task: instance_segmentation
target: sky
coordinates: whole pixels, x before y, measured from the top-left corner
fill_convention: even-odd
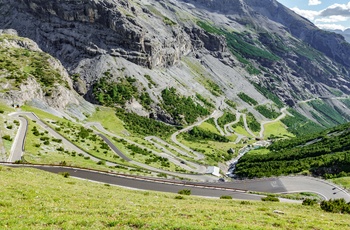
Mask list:
[[[294,11],[300,15],[308,19],[321,29],[332,30],[337,30],[335,29],[344,30],[350,28],[350,0],[276,0]]]

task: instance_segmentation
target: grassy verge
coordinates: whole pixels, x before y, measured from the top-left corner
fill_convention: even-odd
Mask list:
[[[115,134],[120,135],[128,135],[128,133],[125,128],[123,122],[116,116],[115,111],[114,109],[106,107],[99,107],[94,114],[87,119],[88,122],[100,122],[106,129]]]
[[[323,212],[318,206],[303,206],[299,204],[275,203],[244,201],[208,199],[188,196],[181,200],[176,198],[179,194],[127,190],[122,188],[78,180],[33,169],[12,169],[1,167],[0,179],[2,183],[0,187],[1,205],[1,215],[0,228],[19,229],[154,229],[291,229],[346,229],[350,227],[347,215]],[[274,213],[274,209],[282,211],[284,215]]]
[[[288,137],[294,137],[294,135],[289,132],[288,133],[286,126],[280,121],[276,121],[278,122],[269,123],[264,125],[265,130],[264,131],[264,136],[267,137],[281,138]]]
[[[231,159],[235,156],[226,152],[231,148],[235,149],[237,146],[231,142],[219,142],[207,140],[189,141],[185,140],[185,139],[181,133],[178,137],[178,141],[196,151],[202,153],[207,156],[204,160],[205,163],[213,165],[217,165],[218,162],[223,162]]]
[[[111,168],[102,163],[98,164],[98,163],[91,160],[75,153],[73,151],[69,151],[65,149],[63,144],[53,141],[52,142],[52,137],[32,121],[29,120],[27,136],[26,137],[24,158],[26,162],[44,164],[63,164],[73,166],[95,169],[102,170],[111,170]],[[121,172],[129,172],[128,168],[120,168],[116,171]],[[32,131],[35,126],[39,133],[39,136],[35,136]],[[39,139],[41,138],[47,139],[50,142],[45,144],[45,141]],[[120,163],[124,163],[122,159]]]
[[[23,110],[33,112],[59,133],[64,136],[69,140],[73,140],[74,143],[82,149],[92,154],[93,155],[102,159],[100,163],[92,161],[87,156],[86,158],[64,148],[62,144],[55,142],[53,138],[39,126],[30,120],[25,145],[25,152],[24,159],[28,162],[32,163],[63,164],[74,166],[105,170],[112,170],[102,162],[105,160],[113,162],[123,165],[116,171],[130,173],[129,167],[138,168],[126,162],[109,149],[108,147],[104,145],[102,139],[98,136],[92,133],[88,133],[88,137],[84,138],[78,137],[80,132],[82,131],[82,126],[62,118],[57,117],[35,108],[24,106]],[[37,136],[33,134],[33,129],[35,125],[39,135]],[[39,139],[43,137],[46,138],[49,143],[44,144],[44,140]],[[117,145],[119,149],[122,146]],[[141,173],[142,175],[146,175],[145,173]]]
[[[271,151],[265,148],[258,148],[260,149],[255,149],[248,152],[247,154],[252,155],[262,155],[266,154],[270,152]]]
[[[92,130],[86,129],[80,125],[48,114],[42,111],[30,108],[27,109],[30,110],[43,117],[43,120],[54,129],[62,135],[73,142],[82,149],[96,157],[100,158],[106,161],[114,162],[120,164],[133,167],[132,165],[126,162],[113,152],[109,148],[100,137],[93,133]],[[86,158],[79,159],[79,156],[71,153],[63,149],[65,147],[59,144],[52,145],[50,137],[47,137],[50,143],[45,146],[42,141],[38,141],[39,137],[30,132],[34,126],[33,121],[29,126],[28,139],[26,147],[26,160],[33,163],[52,163],[59,164],[65,161],[65,164],[86,167],[91,167],[96,168],[93,162],[86,162]],[[125,141],[109,137],[110,140],[128,157],[136,161],[148,164],[156,168],[160,168],[164,170],[172,171],[185,172],[183,169],[170,162],[165,159],[158,157],[154,154],[139,148],[142,151],[135,151],[135,149],[128,148],[129,144]],[[110,128],[111,131],[125,133],[121,122],[115,115],[113,109],[103,108],[97,111],[90,120],[93,121],[100,121],[97,119],[102,119],[101,123]],[[130,137],[133,141],[144,144],[148,147],[155,148],[144,140],[137,137]],[[45,135],[44,131],[40,129],[39,133]],[[70,156],[77,157],[77,160],[70,158]],[[104,110],[106,113],[106,117],[102,116]],[[99,164],[98,169],[101,168]],[[117,124],[114,126],[111,124]]]
[[[324,198],[319,195],[314,193],[306,192],[295,193],[285,194],[266,193],[262,192],[249,192],[252,194],[264,195],[269,196],[276,197],[293,200],[303,200],[308,198],[311,199],[315,199],[319,202],[321,202],[323,199]]]
[[[237,133],[243,135],[247,137],[252,137],[246,130],[244,127],[245,126],[237,126],[233,127],[233,130]]]
[[[0,151],[5,151],[5,157],[9,157],[12,144],[13,144],[13,140],[15,136],[19,126],[18,119],[13,117],[8,116],[8,114],[15,111],[14,109],[0,102],[0,132],[1,136],[0,145],[1,150]]]
[[[337,178],[331,179],[332,182],[338,184],[347,189],[350,189],[350,177],[339,177],[341,178]]]

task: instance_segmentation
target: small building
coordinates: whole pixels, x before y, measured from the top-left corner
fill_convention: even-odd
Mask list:
[[[220,174],[220,169],[218,167],[214,166],[209,166],[208,168],[207,166],[206,174],[211,174],[218,177],[222,176]]]

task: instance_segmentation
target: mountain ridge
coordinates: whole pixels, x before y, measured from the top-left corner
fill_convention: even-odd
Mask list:
[[[181,95],[192,96],[199,93],[217,106],[229,107],[223,100],[237,101],[239,106],[253,112],[259,119],[263,118],[251,106],[247,106],[237,95],[242,91],[248,91],[249,95],[264,104],[272,102],[256,90],[257,85],[277,95],[281,101],[293,107],[311,119],[318,120],[311,113],[314,108],[299,106],[298,101],[318,97],[335,97],[334,93],[348,95],[350,91],[350,82],[347,49],[350,47],[341,36],[319,30],[312,23],[283,6],[276,1],[239,1],[233,0],[223,1],[156,1],[148,0],[132,2],[126,1],[117,2],[106,0],[94,1],[88,0],[80,2],[65,1],[19,0],[15,1],[1,0],[0,5],[3,18],[0,22],[0,29],[16,29],[19,35],[34,39],[42,49],[60,60],[74,78],[74,88],[80,94],[93,103],[100,103],[92,92],[95,85],[108,71],[111,77],[110,81],[118,84],[126,77],[134,76],[140,94],[147,93],[152,101],[150,109],[137,105],[131,101],[126,107],[132,111],[142,114],[154,114],[162,119],[163,115],[161,92],[166,88],[174,87]],[[350,112],[341,102],[327,101],[328,105],[346,114]],[[217,85],[222,93],[213,93],[212,88]],[[168,113],[165,121],[171,121]],[[133,102],[141,102],[137,97]]]

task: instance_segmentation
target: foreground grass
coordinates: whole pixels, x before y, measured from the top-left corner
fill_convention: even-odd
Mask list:
[[[350,225],[348,220],[349,216],[323,212],[318,206],[307,207],[296,204],[252,202],[244,202],[229,200],[206,199],[186,196],[184,200],[175,199],[176,194],[127,190],[122,188],[69,178],[33,169],[19,169],[0,167],[0,179],[3,183],[0,187],[0,210],[1,214],[0,221],[0,228],[17,229],[146,229],[294,229],[348,229]],[[280,210],[285,214],[276,214],[273,210]]]

